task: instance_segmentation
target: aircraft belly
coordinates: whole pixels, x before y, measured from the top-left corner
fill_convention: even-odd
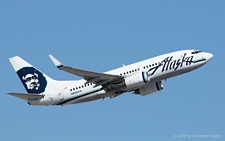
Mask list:
[[[101,96],[97,95],[93,96],[87,96],[73,100],[65,104],[75,104],[87,102],[97,100],[103,98]]]
[[[71,100],[65,100],[67,101],[63,104],[73,104],[86,102],[100,99],[107,96],[105,96],[106,92],[103,90],[99,90],[101,91],[93,92],[95,93],[85,94],[85,93],[82,95],[83,94],[75,96],[71,98],[69,99]]]

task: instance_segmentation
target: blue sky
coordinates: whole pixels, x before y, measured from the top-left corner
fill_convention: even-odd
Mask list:
[[[180,140],[172,136],[182,134],[192,136],[191,140],[202,139],[193,137],[196,135],[223,135],[216,140],[225,140],[225,113],[224,76],[225,28],[225,2],[221,0],[214,1],[210,0],[184,1],[123,1],[103,1],[99,0],[93,1],[42,1],[13,1],[1,0],[0,5],[0,45],[1,53],[0,58],[2,66],[0,75],[1,93],[0,140],[19,140],[28,141],[53,140],[57,141],[68,140],[96,141],[103,140],[113,141],[118,140]],[[51,77],[58,80],[72,80],[81,78],[56,69],[47,55],[52,54],[66,64],[78,68],[95,71],[102,72],[119,67],[123,64],[128,64],[166,53],[184,49],[197,49],[211,53],[215,56],[210,62],[198,70],[164,81],[164,90],[144,97],[127,93],[113,99],[107,99],[81,104],[66,106],[41,107],[28,105],[24,101],[5,94],[10,91],[19,92],[26,92],[7,58],[18,55]],[[204,140],[215,140],[215,138],[209,137]]]

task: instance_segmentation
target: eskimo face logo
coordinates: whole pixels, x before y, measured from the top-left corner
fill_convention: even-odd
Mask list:
[[[36,94],[44,92],[47,84],[46,78],[43,75],[43,74],[34,68],[32,67],[25,67],[17,71],[17,73],[19,77],[22,82],[28,93],[34,93]]]

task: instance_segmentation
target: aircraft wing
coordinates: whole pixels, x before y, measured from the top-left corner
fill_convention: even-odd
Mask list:
[[[27,100],[33,100],[40,99],[44,97],[44,95],[32,94],[19,93],[13,92],[9,92],[8,94],[22,99]]]
[[[66,66],[64,65],[53,56],[51,55],[49,55],[49,56],[53,62],[59,69],[75,75],[82,77],[88,82],[85,83],[94,83],[95,85],[95,87],[102,85],[102,86],[108,84],[106,85],[114,84],[112,83],[123,81],[124,77],[120,76],[114,75],[103,73],[94,72],[90,71],[84,70],[79,69],[70,67],[71,66]]]

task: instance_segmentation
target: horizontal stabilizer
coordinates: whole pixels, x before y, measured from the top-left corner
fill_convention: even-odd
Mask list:
[[[32,94],[28,93],[30,94],[22,93],[9,92],[8,94],[22,99],[27,100],[33,100],[40,99],[44,97],[44,95]]]

